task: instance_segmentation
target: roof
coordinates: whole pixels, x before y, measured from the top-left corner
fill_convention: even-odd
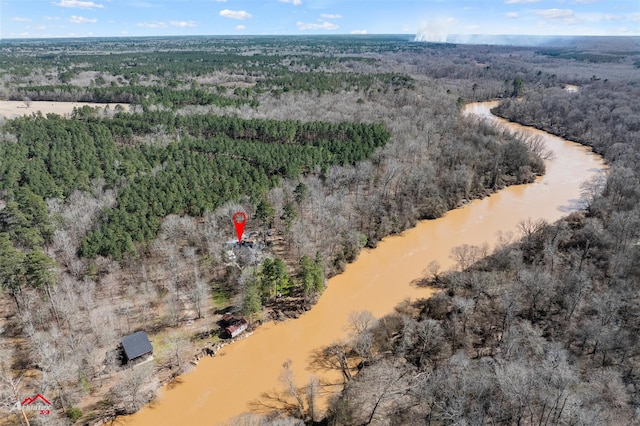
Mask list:
[[[247,321],[246,320],[242,318],[243,319],[235,319],[231,320],[229,325],[225,329],[227,332],[231,337],[235,337],[242,332],[247,329],[248,325]]]
[[[152,352],[153,348],[145,331],[139,331],[131,335],[123,337],[121,340],[125,354],[128,360],[131,360],[146,354]]]

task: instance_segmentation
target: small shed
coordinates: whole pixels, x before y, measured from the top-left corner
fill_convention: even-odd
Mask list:
[[[231,339],[236,337],[247,329],[248,325],[247,320],[243,319],[234,319],[228,322],[229,325],[225,328],[225,330]]]
[[[244,318],[235,316],[232,312],[227,312],[222,315],[222,319],[219,324],[223,327],[229,338],[234,338],[243,332],[248,328],[248,322]]]
[[[143,331],[139,331],[135,333],[124,337],[121,340],[121,341],[125,357],[125,362],[129,362],[145,355],[152,353],[153,349],[147,334]]]

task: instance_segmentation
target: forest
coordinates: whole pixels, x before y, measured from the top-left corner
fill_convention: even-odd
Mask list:
[[[37,113],[0,122],[0,313],[0,402],[7,411],[6,422],[24,422],[18,413],[8,411],[18,394],[41,390],[55,402],[48,424],[90,424],[135,411],[152,399],[158,386],[188,370],[202,347],[219,342],[216,320],[229,309],[246,316],[254,327],[271,319],[291,303],[310,308],[324,290],[326,279],[340,272],[366,247],[374,248],[381,239],[510,185],[531,182],[546,170],[535,142],[460,115],[465,102],[501,98],[496,114],[590,146],[606,158],[611,168],[607,181],[585,186],[586,208],[556,223],[522,223],[523,239],[506,242],[487,257],[424,278],[424,285],[443,289],[435,297],[401,306],[384,319],[367,318],[355,339],[323,353],[327,361],[348,359],[361,366],[357,374],[346,370],[344,391],[330,403],[325,424],[415,423],[438,424],[631,424],[637,421],[637,303],[640,135],[637,50],[627,45],[530,48],[526,47],[417,43],[400,36],[337,37],[135,38],[0,43],[0,99],[23,101],[28,111],[31,100],[117,102],[115,108],[76,108],[70,116]],[[111,355],[122,336],[141,329],[149,331],[155,346],[153,368],[134,373],[120,368]],[[234,247],[236,261],[229,261],[230,215],[239,210],[248,212],[250,232],[274,236],[263,250]],[[293,424],[320,420],[294,404],[270,417]],[[566,83],[581,86],[575,94],[563,90]]]
[[[121,261],[124,254],[136,254],[134,243],[150,241],[155,238],[160,227],[160,219],[170,214],[200,216],[243,194],[252,199],[256,205],[280,178],[296,178],[317,168],[325,171],[333,164],[354,164],[369,157],[375,149],[388,143],[389,135],[383,126],[372,124],[327,123],[317,122],[303,124],[299,122],[208,117],[203,115],[176,117],[169,113],[153,113],[133,114],[119,112],[111,119],[95,119],[87,109],[75,112],[76,121],[53,117],[32,116],[14,120],[4,128],[18,139],[16,145],[3,145],[2,188],[10,195],[18,189],[28,190],[41,198],[62,198],[77,190],[88,190],[93,179],[102,179],[108,187],[121,186],[116,207],[101,220],[107,223],[83,239],[79,254],[92,259],[98,254]],[[149,135],[155,126],[163,126],[167,132],[181,131],[181,140],[162,147],[131,144],[132,137]],[[21,221],[7,216],[5,232],[15,232],[10,225]],[[52,242],[50,234],[43,242]],[[116,139],[123,148],[118,149]]]

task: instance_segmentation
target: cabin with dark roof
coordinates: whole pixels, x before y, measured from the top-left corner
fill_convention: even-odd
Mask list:
[[[121,341],[124,354],[124,362],[128,363],[149,354],[153,353],[153,347],[145,331],[139,331],[133,334],[123,337]]]

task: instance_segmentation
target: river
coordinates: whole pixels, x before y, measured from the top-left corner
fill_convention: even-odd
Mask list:
[[[446,270],[454,264],[449,256],[452,248],[465,244],[473,245],[496,244],[501,232],[517,232],[517,224],[526,218],[554,221],[578,208],[582,183],[606,168],[603,160],[585,147],[547,134],[541,131],[517,125],[492,116],[489,110],[495,103],[486,102],[467,105],[465,113],[485,117],[513,130],[541,135],[554,156],[547,163],[547,173],[531,184],[510,187],[481,200],[476,200],[435,220],[426,220],[399,235],[385,238],[375,249],[363,251],[355,262],[349,265],[343,273],[330,279],[326,290],[315,307],[298,319],[264,325],[248,338],[226,346],[215,358],[204,357],[192,373],[181,376],[178,383],[163,387],[156,401],[132,416],[121,419],[125,424],[138,426],[185,425],[210,425],[223,423],[233,417],[249,410],[251,402],[259,400],[262,393],[279,388],[278,379],[285,361],[289,360],[298,386],[307,385],[311,376],[319,373],[308,369],[310,354],[313,350],[346,337],[349,313],[366,310],[379,317],[390,312],[403,300],[429,296],[433,290],[416,287],[413,283],[422,276],[429,263],[435,260]]]

